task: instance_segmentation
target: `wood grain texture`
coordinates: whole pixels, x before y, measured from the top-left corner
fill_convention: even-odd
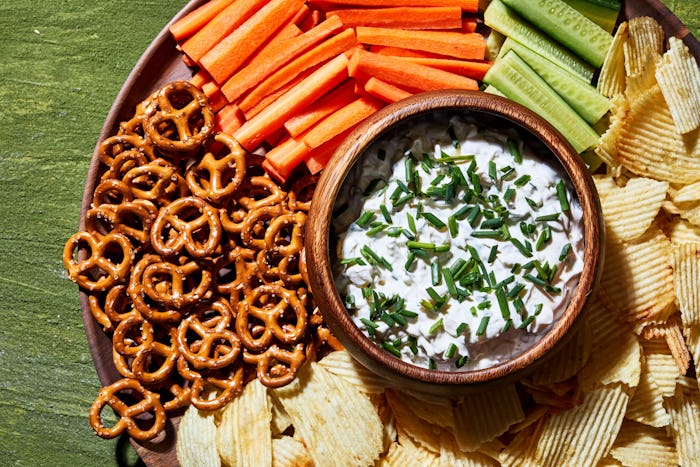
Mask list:
[[[81,197],[93,149],[112,102],[142,53],[171,18],[186,4],[186,0],[80,0],[62,1],[7,0],[0,3],[0,29],[4,35],[0,52],[0,98],[2,102],[0,133],[0,363],[0,457],[3,465],[55,466],[133,465],[137,458],[125,439],[106,441],[95,437],[87,422],[87,411],[100,386],[81,319],[77,288],[67,280],[61,260],[62,245],[77,228]],[[670,4],[697,36],[700,22],[700,0],[668,0]]]

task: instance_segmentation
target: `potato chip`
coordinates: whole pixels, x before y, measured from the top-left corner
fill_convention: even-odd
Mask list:
[[[611,456],[625,465],[650,465],[661,466],[677,464],[677,455],[673,440],[664,429],[653,427],[625,419],[611,450]]]
[[[642,344],[646,366],[648,367],[650,373],[653,377],[661,392],[665,396],[670,396],[674,392],[677,378],[680,374],[678,367],[667,343],[665,340],[656,339],[654,340],[643,340]]]
[[[386,380],[368,369],[354,359],[347,350],[339,350],[330,353],[317,363],[328,371],[344,378],[364,393],[381,393],[390,384]]]
[[[251,466],[270,465],[272,461],[272,434],[271,430],[272,410],[266,387],[256,379],[248,383],[244,388],[240,396],[234,399],[223,409],[216,435],[216,444],[219,454],[224,462],[231,466]]]
[[[538,444],[544,423],[543,419],[526,429],[519,432],[505,448],[500,452],[498,460],[502,465],[512,467],[538,467],[540,466],[535,457]]]
[[[700,362],[700,326],[686,326],[683,330],[684,335],[686,340],[686,344],[688,349],[692,356],[695,363],[696,373],[698,372],[698,367],[700,367],[699,360]]]
[[[697,465],[700,454],[700,391],[695,379],[679,377],[678,383],[672,396],[665,398],[664,404],[671,418],[671,430],[678,455],[678,464],[684,466]]]
[[[682,322],[686,326],[693,326],[700,325],[700,243],[684,243],[673,250],[674,284],[676,295],[680,310]]]
[[[554,414],[544,421],[535,457],[538,465],[594,465],[608,453],[613,444],[622,422],[629,397],[623,383],[618,383],[594,389],[585,395],[582,404],[567,411]]]
[[[662,27],[653,18],[646,16],[633,18],[628,21],[628,36],[623,47],[625,59],[624,63],[627,75],[633,75],[643,70],[647,57],[651,55],[659,55],[663,52],[664,34]]]
[[[686,345],[680,323],[680,314],[674,314],[664,323],[649,325],[641,333],[642,338],[650,340],[659,339],[665,340],[678,369],[681,374],[686,374],[690,365],[691,355]]]
[[[600,459],[596,465],[596,467],[614,467],[623,466],[623,464],[616,459],[611,456],[612,455],[608,455]]]
[[[669,108],[679,134],[685,134],[695,130],[700,126],[700,70],[695,59],[681,39],[671,36],[668,41],[669,47],[656,71],[656,78]]]
[[[617,157],[617,143],[626,120],[625,116],[629,110],[629,102],[624,94],[618,94],[610,99],[610,124],[606,131],[602,134],[596,147],[595,152],[606,165],[606,168],[611,176],[619,176],[621,168],[620,163]]]
[[[555,349],[555,353],[535,370],[531,376],[532,380],[535,384],[543,384],[554,383],[566,380],[574,376],[582,368],[589,358],[590,352],[592,334],[587,320],[583,319],[579,324],[568,341],[564,345],[559,348]]]
[[[696,182],[691,184],[682,186],[679,188],[671,188],[669,191],[671,198],[676,204],[685,203],[697,203],[700,198],[700,182]]]
[[[440,447],[440,437],[443,432],[442,428],[421,418],[407,405],[402,402],[401,394],[397,391],[393,390],[387,390],[386,394],[389,405],[395,417],[400,443],[402,438],[408,436],[416,443],[422,447],[434,453],[439,453]]]
[[[664,322],[670,314],[675,296],[673,288],[673,273],[670,256],[672,251],[670,242],[659,228],[653,224],[644,235],[632,241],[615,244],[608,243],[606,247],[605,266],[599,288],[601,298],[608,309],[613,310],[619,316],[632,322],[636,325],[651,322]]]
[[[655,74],[658,62],[662,59],[659,55],[648,55],[645,59],[642,69],[635,73],[626,77],[626,83],[625,96],[631,103],[644,94],[648,90],[657,84],[656,75]]]
[[[624,92],[625,86],[624,42],[625,44],[628,34],[628,22],[623,22],[618,26],[601,68],[597,84],[597,88],[600,93],[608,98]]]
[[[272,439],[272,467],[286,467],[290,466],[301,467],[313,467],[313,462],[304,444],[300,441],[290,436],[283,436],[281,437]]]
[[[679,211],[680,216],[685,219],[693,225],[700,226],[700,202],[696,202],[694,203],[685,203],[677,204]]]
[[[615,318],[607,309],[602,306],[601,300],[597,297],[589,300],[586,306],[585,315],[591,330],[592,338],[590,356],[587,363],[578,375],[578,379],[584,391],[588,391],[595,386],[621,382],[632,388],[638,386],[641,370],[641,349],[637,338],[633,333],[629,325]]]
[[[391,444],[397,441],[398,434],[396,428],[394,415],[390,408],[385,393],[379,394],[370,394],[370,399],[374,406],[379,416],[383,426],[383,449],[385,453],[388,450]]]
[[[412,442],[409,439],[405,444],[394,443],[386,454],[377,465],[381,467],[405,467],[411,465],[416,465],[434,467],[440,467],[440,459],[439,454],[430,451]]]
[[[663,406],[663,393],[656,383],[645,362],[639,383],[628,405],[625,418],[654,427],[662,427],[668,425],[670,420]]]
[[[499,465],[497,461],[490,457],[479,452],[465,452],[460,450],[452,436],[442,436],[440,446],[440,467],[495,467]]]
[[[216,440],[217,429],[213,412],[204,412],[191,405],[185,412],[180,421],[176,439],[176,453],[179,464],[183,467],[219,467],[221,463],[219,457]]]
[[[467,395],[458,401],[454,409],[455,415],[455,428],[454,433],[458,445],[461,450],[468,451],[476,450],[483,443],[505,432],[510,426],[523,420],[525,416],[517,393],[514,385],[508,384],[481,392]]]
[[[569,380],[556,383],[540,384],[536,384],[526,379],[520,381],[519,385],[525,393],[527,393],[534,403],[540,406],[544,406],[555,411],[566,410],[571,408],[580,403],[580,399],[581,393],[579,384],[574,377]]]
[[[400,404],[408,408],[416,415],[422,419],[432,424],[447,428],[455,428],[455,422],[452,403],[450,399],[444,397],[434,398],[429,401],[419,399],[405,392],[395,390],[388,393],[393,403]]]
[[[624,187],[619,187],[609,176],[595,175],[594,180],[600,199],[607,233],[611,236],[613,240],[622,241],[632,240],[640,236],[647,230],[658,213],[665,198],[669,186],[668,182],[662,182],[647,178],[631,178]]]
[[[304,442],[315,465],[372,465],[383,451],[383,436],[382,423],[370,400],[340,377],[328,372],[314,361],[303,367],[298,376],[293,382],[286,386],[274,389],[272,393],[282,404],[292,420],[295,430]]]
[[[691,141],[684,140],[676,128],[669,109],[657,84],[640,95],[638,99],[630,102],[629,112],[621,117],[624,119],[616,145],[616,159],[629,170],[637,175],[677,183],[690,183],[700,180],[700,146],[696,138]]]
[[[282,405],[276,398],[272,397],[268,399],[270,400],[272,416],[271,423],[271,432],[274,437],[281,434],[288,430],[292,425],[291,419]]]
[[[700,226],[695,225],[690,223],[686,220],[676,216],[669,224],[668,229],[668,234],[673,245],[677,245],[685,243],[697,242],[700,243]]]

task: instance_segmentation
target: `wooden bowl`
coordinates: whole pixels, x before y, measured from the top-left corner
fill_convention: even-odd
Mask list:
[[[362,123],[339,147],[321,176],[314,195],[306,227],[306,258],[310,283],[315,301],[332,331],[354,357],[369,369],[402,387],[430,393],[451,394],[482,388],[496,382],[511,381],[522,376],[544,360],[554,347],[563,342],[577,323],[587,299],[597,281],[601,268],[604,230],[598,197],[590,175],[582,160],[560,133],[533,112],[511,101],[487,93],[455,90],[424,93],[386,107]],[[436,111],[446,111],[493,121],[500,125],[516,128],[524,136],[542,144],[554,162],[558,161],[570,180],[580,204],[583,216],[584,264],[579,283],[566,309],[538,341],[522,353],[491,367],[467,371],[443,371],[426,369],[403,361],[384,351],[356,326],[348,313],[334,284],[331,249],[332,224],[335,202],[349,173],[368,147],[392,129],[412,119],[417,119]]]

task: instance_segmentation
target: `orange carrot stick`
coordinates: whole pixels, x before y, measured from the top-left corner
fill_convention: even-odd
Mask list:
[[[307,4],[304,4],[292,17],[290,20],[290,23],[300,26],[309,14],[310,14],[311,10]]]
[[[304,4],[304,0],[272,0],[262,7],[247,20],[223,39],[200,59],[201,66],[209,72],[216,81],[222,84],[277,30],[289,20]]]
[[[466,12],[478,12],[479,0],[324,0],[324,3],[331,4],[356,5],[364,6],[379,7],[414,6],[452,6],[456,5]]]
[[[326,13],[326,17],[338,16],[345,27],[367,26],[406,29],[458,29],[462,27],[461,10],[458,6],[447,6],[443,7],[402,7],[380,8],[375,9],[365,8],[332,10]]]
[[[370,52],[377,53],[383,55],[387,55],[399,57],[410,57],[433,58],[451,58],[447,56],[435,53],[418,50],[408,49],[398,47],[377,45],[371,45],[369,49]]]
[[[326,63],[287,92],[269,105],[254,117],[246,122],[235,132],[234,136],[243,147],[249,150],[253,150],[268,136],[283,126],[284,122],[300,110],[304,108],[348,77],[348,60],[343,53]]]
[[[403,59],[409,62],[432,67],[478,80],[483,80],[483,77],[490,68],[493,63],[486,61],[472,61],[451,59],[435,58],[405,57]]]
[[[220,88],[214,81],[209,81],[202,86],[202,90],[204,94],[208,97],[213,111],[217,112],[225,106],[228,102],[222,93]]]
[[[445,55],[449,55],[455,58],[484,60],[486,45],[485,39],[481,34],[441,31],[422,31],[367,27],[362,26],[355,29],[359,42],[364,44],[394,46],[409,49],[420,50]]]
[[[356,43],[356,37],[352,29],[347,29],[334,36],[322,42],[310,50],[295,59],[268,77],[261,83],[250,91],[250,93],[238,104],[245,113],[266,96],[290,81],[296,76],[303,71],[327,60],[353,47]]]
[[[305,70],[289,82],[285,84],[281,87],[263,98],[253,107],[245,111],[244,114],[247,120],[249,120],[259,113],[269,105],[287,92],[320,67],[321,65]]]
[[[245,122],[245,118],[236,104],[230,103],[221,109],[216,115],[216,122],[215,131],[219,131],[231,135]]]
[[[386,105],[382,101],[368,96],[359,98],[328,116],[313,127],[303,136],[303,142],[312,149],[317,148],[339,134],[354,126]]]
[[[353,54],[348,65],[349,74],[353,77],[366,78],[375,77],[390,84],[411,90],[424,91],[452,88],[478,90],[478,84],[476,80],[434,68],[409,62],[399,57],[385,56],[358,49]]]
[[[201,89],[203,85],[207,82],[212,81],[212,79],[205,70],[199,70],[193,76],[190,80],[190,83],[197,87]]]
[[[212,48],[220,41],[245,21],[259,8],[267,1],[265,0],[236,0],[223,10],[196,33],[184,42],[181,47],[184,53],[188,55],[191,59],[197,62]]]
[[[286,179],[296,167],[300,163],[305,159],[311,149],[303,142],[293,138],[289,138],[275,147],[266,154],[266,158],[275,169],[278,175]]]
[[[342,24],[338,17],[331,17],[314,28],[298,36],[270,43],[270,46],[263,49],[245,66],[233,75],[222,87],[222,92],[231,101],[237,100],[242,94],[255,86],[277,70],[342,28]],[[297,28],[296,24],[291,26]]]
[[[311,150],[304,160],[308,169],[311,174],[315,174],[321,171],[327,164],[340,144],[356,127],[352,127],[344,132],[334,137],[334,138],[315,149]]]
[[[303,21],[300,25],[301,31],[307,31],[319,24],[322,20],[324,15],[322,11],[317,9],[313,9],[307,17]]]
[[[263,168],[273,179],[279,183],[284,184],[286,181],[286,177],[279,173],[276,168],[272,165],[268,159],[264,159],[262,163]]]
[[[311,105],[285,122],[284,126],[290,136],[296,137],[327,116],[353,101],[355,97],[355,84],[354,80],[348,80],[346,81]]]
[[[194,34],[210,21],[220,12],[235,0],[210,0],[177,21],[171,25],[169,29],[171,34],[176,41],[180,42],[184,39]]]
[[[396,102],[412,95],[412,93],[399,88],[391,84],[385,82],[375,77],[371,77],[364,85],[364,91],[369,94],[382,100],[388,103]]]

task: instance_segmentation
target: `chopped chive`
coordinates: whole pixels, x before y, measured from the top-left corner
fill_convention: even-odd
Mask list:
[[[415,165],[414,161],[415,160],[410,157],[406,157],[404,162],[405,168],[405,175],[406,183],[410,185],[414,180],[414,175]]]
[[[562,212],[566,212],[570,210],[570,206],[568,201],[566,188],[562,179],[556,185],[556,193],[560,204]]]
[[[442,269],[442,276],[444,279],[449,292],[452,296],[456,296],[458,294],[454,279],[452,274],[450,268],[446,267]]]
[[[414,355],[418,355],[417,338],[414,336],[409,336],[408,341],[409,348]]]
[[[415,221],[415,219],[409,212],[407,215],[407,220],[408,226],[410,230],[414,235],[418,233],[417,232]]]
[[[479,204],[475,205],[471,208],[467,218],[468,223],[473,227],[474,227],[476,223],[481,212],[481,209],[479,205],[477,205]]]
[[[435,227],[439,229],[443,228],[447,225],[446,224],[436,216],[433,214],[429,212],[423,212],[423,217],[431,224]]]
[[[376,253],[370,248],[366,245],[361,248],[360,252],[367,260],[369,256],[377,263],[382,265],[386,269],[390,271],[394,271],[391,265],[387,260]]]
[[[360,321],[369,329],[376,329],[380,326],[378,324],[366,318],[360,318]]]
[[[500,239],[503,235],[501,231],[495,230],[476,230],[471,232],[470,236],[477,238],[485,238]]]
[[[382,348],[393,355],[398,358],[401,358],[401,354],[400,350],[396,348],[393,344],[386,341],[383,341],[381,344]]]
[[[455,216],[451,214],[448,218],[448,228],[450,235],[452,238],[456,238],[459,232],[459,228],[457,220]]]
[[[463,334],[469,327],[468,323],[464,322],[463,322],[459,324],[455,331],[456,335],[459,336]]]
[[[473,188],[476,193],[481,193],[483,188],[481,184],[479,175],[476,173],[472,173],[470,177]]]
[[[460,162],[464,162],[473,160],[475,156],[473,155],[450,156],[443,153],[444,155],[440,157],[435,159],[435,162],[440,163]]]
[[[392,318],[390,314],[389,314],[385,312],[380,316],[380,319],[390,327],[393,327],[395,323],[394,319]]]
[[[515,276],[511,275],[504,279],[495,285],[495,288],[503,288],[515,281]]]
[[[467,204],[463,206],[458,210],[453,213],[451,217],[461,220],[467,215],[472,208],[472,206]]]
[[[542,221],[554,221],[558,219],[560,214],[558,213],[547,214],[549,215],[536,216],[535,221],[541,222]]]
[[[450,251],[450,245],[448,244],[442,244],[440,245],[436,245],[435,248],[435,252],[438,253],[442,253]]]
[[[344,301],[346,306],[349,307],[353,308],[356,304],[354,296],[351,294],[347,294]]]
[[[431,182],[431,186],[437,186],[446,176],[446,174],[440,174],[434,178]]]
[[[470,314],[471,312],[472,316],[477,317],[478,315],[477,308],[474,306],[473,305],[470,309]]]
[[[404,265],[404,270],[409,271],[412,266],[415,259],[415,254],[413,251],[409,251],[407,255],[407,257],[406,261]]]
[[[443,318],[439,318],[435,323],[433,323],[429,329],[429,334],[433,335],[437,333],[443,326]]]
[[[515,263],[511,268],[510,272],[514,274],[518,274],[520,271],[522,267],[523,266],[519,263]]]
[[[440,285],[442,276],[441,273],[440,263],[438,258],[435,258],[431,265],[431,281],[433,286]]]
[[[424,242],[410,240],[406,242],[406,246],[410,249],[430,250],[434,250],[436,246],[434,243]]]
[[[498,288],[495,293],[497,298],[498,303],[503,319],[506,320],[510,318],[510,312],[508,306],[508,302],[504,291],[502,288]]]
[[[516,187],[521,187],[527,184],[531,180],[531,176],[529,174],[525,174],[520,177],[513,182]]]
[[[508,293],[508,298],[512,299],[516,298],[525,287],[525,285],[521,283],[517,283]]]
[[[512,319],[508,319],[505,323],[501,331],[502,334],[507,332],[513,324]]]
[[[366,265],[366,264],[361,257],[353,257],[349,258],[343,258],[340,262],[340,264],[349,266],[358,265],[362,266]]]
[[[514,140],[512,139],[508,139],[507,142],[509,150],[510,153],[516,163],[521,163],[522,161],[522,156],[518,146],[518,143]]]
[[[435,370],[437,369],[437,365],[436,361],[432,358],[429,359],[429,364],[428,366],[430,370]]]
[[[462,355],[464,356],[460,356],[455,363],[455,366],[458,368],[465,366],[469,359],[468,355]]]
[[[476,332],[476,336],[481,336],[485,334],[490,318],[490,315],[486,315],[484,316],[483,316]]]
[[[493,245],[490,250],[487,260],[488,263],[492,263],[495,261],[498,251],[498,247],[497,245]]]
[[[405,326],[407,325],[407,321],[405,317],[398,313],[391,313],[390,315],[393,320],[401,326]]]
[[[403,192],[400,186],[397,186],[393,191],[390,196],[390,200],[393,202],[394,202],[399,199],[399,198]]]
[[[482,310],[490,308],[491,304],[491,302],[489,301],[485,301],[483,302],[482,302],[476,307],[480,310]]]
[[[543,307],[543,304],[540,303],[535,306],[535,311],[533,314],[533,316],[538,316],[540,313]]]
[[[540,207],[539,203],[538,203],[530,198],[528,197],[525,198],[525,199],[528,205],[533,209],[539,209]]]
[[[480,228],[483,229],[497,229],[499,228],[504,224],[505,220],[501,217],[493,217],[495,218],[487,219],[481,223]]]
[[[520,329],[524,329],[526,328],[534,321],[535,317],[534,315],[529,315],[521,324],[519,327]]]
[[[562,248],[561,252],[559,256],[559,261],[564,261],[567,257],[571,248],[571,244],[567,242]]]
[[[549,272],[548,277],[548,282],[551,284],[553,281],[555,277],[558,270],[558,265],[554,265]]]
[[[444,353],[443,356],[445,359],[449,359],[453,358],[457,351],[457,347],[454,343],[450,343],[450,344]]]
[[[546,285],[545,287],[545,291],[551,294],[556,294],[561,293],[561,288],[552,286],[550,285]]]
[[[443,297],[438,294],[432,287],[428,287],[427,289],[426,287],[426,291],[431,297],[435,302],[439,302],[443,300]]]
[[[523,278],[535,284],[543,287],[547,285],[546,281],[538,277],[534,276],[531,274],[527,274],[523,275]]]
[[[406,203],[414,198],[415,198],[415,194],[409,193],[400,198],[396,200],[393,204],[394,207],[399,207]]]
[[[388,226],[388,225],[383,223],[379,223],[368,230],[366,231],[366,235],[369,236],[373,236],[389,227]]]
[[[380,210],[386,222],[390,224],[392,223],[392,219],[388,209],[385,204],[381,204],[380,206]]]
[[[547,233],[546,229],[541,231],[536,241],[535,246],[536,250],[539,251],[541,250],[546,242],[547,238]]]
[[[371,211],[366,211],[356,220],[356,224],[362,228],[366,228],[375,216],[375,213]]]
[[[399,311],[399,314],[405,317],[410,318],[414,318],[418,316],[418,313],[417,313],[404,308]]]
[[[510,202],[513,198],[515,194],[515,190],[513,188],[509,187],[508,187],[505,192],[503,196],[503,200],[506,202]]]
[[[532,257],[532,252],[527,249],[519,240],[515,238],[511,238],[510,241],[524,256],[528,258]]]
[[[498,179],[497,174],[497,169],[496,165],[494,161],[489,161],[489,166],[488,170],[489,178],[491,178],[496,183]]]

